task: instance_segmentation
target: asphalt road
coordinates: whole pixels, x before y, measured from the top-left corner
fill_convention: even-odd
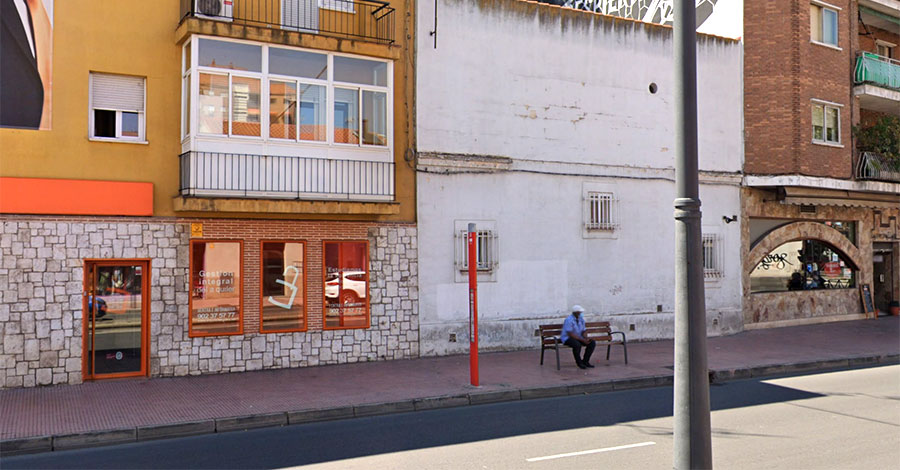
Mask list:
[[[6,458],[0,464],[3,469],[20,468],[281,468],[306,465],[323,469],[509,469],[608,468],[625,469],[672,468],[671,387],[466,407],[247,431]],[[880,367],[767,380],[738,381],[711,387],[714,465],[718,468],[787,469],[895,469],[900,467],[900,366]]]

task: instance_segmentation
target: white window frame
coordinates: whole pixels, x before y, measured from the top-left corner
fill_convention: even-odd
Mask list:
[[[479,280],[494,281],[499,267],[499,236],[496,229],[496,222],[491,220],[455,220],[454,225],[454,270],[456,274],[456,282],[465,282],[468,278],[468,223],[476,223],[476,244],[478,251],[476,257],[481,259],[478,262],[477,275]]]
[[[814,0],[810,2],[810,4],[819,8],[820,14],[820,22],[819,29],[823,36],[821,39],[814,38],[811,31],[810,41],[815,44],[839,50],[842,50],[839,45],[840,41],[839,16],[838,12],[842,10],[841,8],[821,1]],[[833,44],[825,41],[824,35],[826,16],[824,12],[826,9],[834,13],[835,19],[835,43]]]
[[[213,139],[225,141],[257,143],[262,145],[271,144],[296,144],[300,146],[317,146],[328,148],[351,150],[355,148],[381,152],[387,155],[393,155],[394,114],[393,109],[393,61],[386,59],[280,45],[272,45],[250,41],[194,34],[189,40],[191,44],[190,64],[185,58],[182,77],[190,77],[191,109],[186,110],[190,115],[181,119],[189,125],[190,131],[182,134],[185,142],[200,138],[206,141]],[[200,133],[198,120],[199,92],[199,77],[200,73],[229,76],[229,107],[228,111],[229,123],[227,134]],[[255,45],[261,48],[261,73],[198,65],[199,39]],[[298,84],[297,134],[295,139],[269,138],[269,120],[270,80],[293,81]],[[260,79],[260,136],[233,135],[232,123],[233,103],[232,77]],[[328,71],[326,79],[315,79],[270,73],[268,61],[270,47],[308,52],[327,56]],[[326,108],[325,119],[326,137],[325,141],[301,140],[299,129],[299,89],[303,84],[324,86],[326,90]],[[360,135],[358,144],[334,142],[334,88],[347,88],[356,90],[359,99],[357,116]],[[337,55],[387,64],[387,86],[380,86],[334,81],[334,60]],[[363,91],[381,92],[386,94],[385,136],[386,145],[365,144],[362,133]],[[186,111],[183,103],[182,112]]]
[[[319,8],[329,10],[342,12],[347,13],[355,13],[355,5],[352,1],[348,0],[318,0],[318,4]]]
[[[720,234],[713,232],[712,233],[704,232],[702,235],[702,243],[701,241],[703,263],[704,279],[707,281],[714,281],[724,277],[724,244]]]
[[[843,147],[842,143],[841,122],[842,124],[841,111],[844,105],[836,103],[814,99],[811,102],[810,114],[811,120],[810,130],[812,143],[820,145],[839,147]],[[837,137],[836,141],[827,140],[827,113],[829,109],[836,110],[838,119],[836,133]],[[812,121],[813,114],[815,113],[815,107],[822,107],[823,113],[823,139],[815,139],[815,133]]]
[[[582,205],[581,216],[582,238],[599,238],[616,239],[620,228],[619,217],[619,202],[616,185],[612,184],[591,182],[583,182],[581,196]],[[608,212],[606,219],[595,223],[594,216],[598,215],[603,220],[602,214],[595,214],[592,200],[594,196],[606,199],[608,204],[600,203],[599,210],[605,208]]]
[[[116,74],[100,72],[89,72],[89,103],[88,110],[89,140],[101,142],[117,142],[146,144],[146,101],[147,97],[146,88],[146,77],[139,77],[122,74]],[[126,109],[120,107],[100,106],[94,107],[94,80],[97,75],[128,77],[129,78],[138,78],[141,80],[142,94],[142,104],[140,110]],[[95,135],[95,110],[111,111],[115,112],[115,137],[99,136]],[[122,113],[134,113],[138,115],[138,136],[134,137],[122,135]]]

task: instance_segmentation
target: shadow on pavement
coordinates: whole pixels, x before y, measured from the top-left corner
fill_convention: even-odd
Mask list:
[[[233,432],[69,451],[5,458],[2,468],[282,468],[381,454],[586,427],[605,426],[672,415],[672,387],[664,387],[482,405],[361,418],[239,432]],[[711,386],[711,409],[719,410],[814,398],[822,395],[766,383],[753,379]]]

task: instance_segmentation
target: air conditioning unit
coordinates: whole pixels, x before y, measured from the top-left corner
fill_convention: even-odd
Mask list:
[[[233,17],[233,0],[194,0],[194,12],[196,16],[206,18],[222,21],[231,21]]]

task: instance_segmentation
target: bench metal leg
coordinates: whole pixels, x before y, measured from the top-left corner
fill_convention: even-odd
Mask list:
[[[625,364],[628,364],[627,349],[627,343],[621,343],[621,344],[623,348]],[[608,361],[610,357],[611,345],[607,345],[607,353],[606,357],[607,361]]]
[[[540,361],[540,365],[543,365],[544,359],[544,355],[545,347],[542,345]]]
[[[557,370],[560,370],[559,348],[559,342],[558,339],[555,348],[556,354]]]

